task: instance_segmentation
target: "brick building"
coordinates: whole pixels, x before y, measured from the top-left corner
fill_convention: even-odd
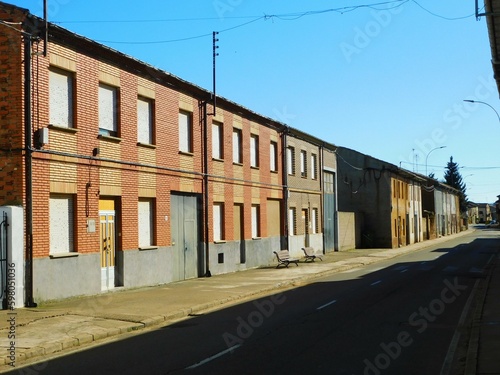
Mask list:
[[[312,247],[316,250],[327,251],[335,251],[337,225],[335,213],[335,186],[336,160],[333,156],[336,147],[312,136],[293,128],[288,128],[284,144],[286,151],[286,163],[284,175],[286,190],[286,198],[288,214],[287,227],[287,248],[293,256],[300,256],[304,254],[301,249],[305,247]]]
[[[44,22],[26,10],[0,2],[0,153],[0,205],[16,205],[25,208],[26,303],[97,293],[119,287],[139,287],[256,267],[273,261],[272,250],[279,249],[284,241],[283,133],[287,129],[285,125],[255,113],[224,98],[217,98],[217,109],[213,107],[210,92],[128,56],[52,24],[48,24],[48,44],[44,43]]]

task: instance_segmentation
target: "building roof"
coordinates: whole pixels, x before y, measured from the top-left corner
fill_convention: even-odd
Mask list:
[[[486,16],[487,25],[490,43],[492,58],[491,60],[495,79],[497,84],[498,91],[500,92],[500,0],[485,0],[485,14],[477,14]]]

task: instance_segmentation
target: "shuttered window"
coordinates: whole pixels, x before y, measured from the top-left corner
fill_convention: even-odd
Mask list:
[[[259,137],[256,135],[251,135],[250,142],[250,159],[251,167],[255,168],[259,167]]]
[[[234,128],[236,129],[233,129],[233,163],[241,164],[242,162],[241,138],[241,131],[242,130]]]
[[[270,146],[270,171],[277,171],[277,143],[271,141]]]
[[[311,154],[311,179],[316,180],[317,178],[317,155],[315,154]]]
[[[138,142],[148,144],[153,144],[153,104],[152,100],[144,98],[137,98],[137,129],[138,133],[137,138]]]
[[[74,203],[72,195],[61,195],[51,194],[49,203],[50,229],[50,255],[72,252],[74,251]]]
[[[145,247],[154,245],[154,223],[153,219],[154,207],[152,199],[140,199],[138,203],[138,239],[139,247]]]
[[[256,238],[260,237],[260,218],[259,205],[252,205],[251,208],[251,224],[252,238]]]
[[[191,113],[185,112],[179,112],[179,150],[182,152],[191,153],[193,152],[192,145],[192,117]]]
[[[314,234],[318,233],[318,209],[316,208],[312,208],[311,223],[311,233]]]
[[[222,134],[222,124],[214,122],[212,125],[212,157],[215,159],[223,159]]]
[[[216,241],[220,241],[224,239],[223,232],[223,219],[224,215],[223,210],[223,204],[221,203],[214,203],[213,206],[213,238],[214,242]]]
[[[287,173],[290,175],[294,175],[295,173],[295,149],[292,147],[288,147],[286,151],[287,159]]]
[[[69,128],[73,127],[73,74],[59,69],[51,69],[49,72],[49,124]]]
[[[300,167],[301,177],[305,178],[306,176],[307,178],[307,152],[305,151],[301,151],[300,154]]]
[[[290,236],[292,236],[296,234],[295,230],[296,216],[296,209],[294,208],[289,208],[288,227],[288,231]]]

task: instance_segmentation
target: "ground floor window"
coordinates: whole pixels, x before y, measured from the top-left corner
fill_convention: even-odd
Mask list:
[[[75,251],[74,240],[74,199],[73,195],[59,194],[51,194],[50,197],[49,209],[50,233],[50,254],[54,255],[67,253]]]

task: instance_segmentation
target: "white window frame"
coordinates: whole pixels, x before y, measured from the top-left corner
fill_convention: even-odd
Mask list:
[[[259,238],[260,236],[260,206],[256,204],[252,204],[251,209],[251,232],[252,238]]]
[[[74,196],[65,194],[50,194],[49,203],[49,219],[50,241],[49,255],[57,255],[74,252],[75,251],[74,240]]]
[[[241,129],[235,128],[233,128],[233,133],[232,137],[233,145],[233,163],[240,164],[242,164],[242,133]]]
[[[74,127],[73,120],[73,107],[74,103],[73,90],[73,73],[71,72],[55,68],[50,68],[49,73],[49,124],[61,127],[70,128]]]
[[[138,244],[139,248],[144,248],[154,246],[154,200],[149,198],[140,198],[138,202]]]
[[[213,122],[212,125],[212,158],[220,160],[224,159],[223,158],[223,142],[222,144],[223,136],[223,126],[222,124],[217,122]]]
[[[118,136],[118,115],[119,111],[118,104],[118,88],[100,82],[99,87],[99,134],[110,136]]]
[[[137,142],[145,144],[153,144],[154,119],[153,114],[153,101],[154,100],[142,97],[138,97],[137,102]]]
[[[214,202],[213,205],[213,241],[215,242],[224,240],[224,204],[220,202]]]
[[[186,153],[193,153],[193,136],[192,113],[184,111],[179,111],[179,151]]]
[[[258,168],[259,166],[259,136],[255,134],[251,134],[250,141],[250,166],[254,168]]]

